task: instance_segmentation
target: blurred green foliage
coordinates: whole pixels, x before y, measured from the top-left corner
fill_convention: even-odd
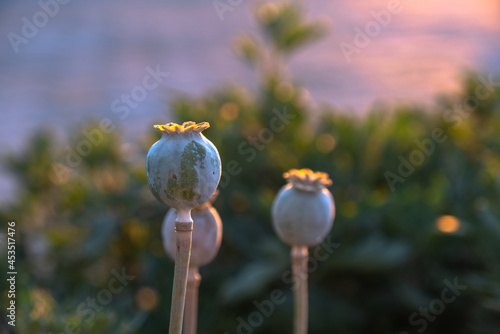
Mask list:
[[[201,270],[199,333],[237,333],[242,318],[246,323],[275,289],[283,291],[284,300],[261,325],[250,328],[252,333],[290,333],[292,329],[292,295],[289,277],[289,248],[279,241],[271,228],[270,207],[275,194],[284,183],[282,173],[292,168],[305,167],[329,173],[334,183],[331,189],[336,201],[337,214],[330,241],[341,244],[325,259],[319,260],[310,273],[310,333],[415,333],[425,327],[425,333],[498,333],[500,320],[500,94],[498,87],[486,87],[476,74],[468,75],[461,95],[441,98],[439,107],[428,111],[416,106],[401,106],[388,113],[379,105],[361,119],[323,105],[320,109],[309,102],[307,90],[286,71],[285,62],[295,50],[326,33],[322,24],[305,19],[298,5],[269,3],[255,10],[263,38],[247,35],[235,39],[235,50],[257,73],[261,88],[255,93],[238,86],[221,87],[200,98],[179,95],[170,106],[178,121],[209,121],[212,127],[203,133],[219,148],[224,171],[216,204],[225,226],[222,247],[215,261]],[[0,213],[1,222],[17,221],[17,270],[18,334],[61,333],[156,333],[167,333],[173,265],[164,254],[159,226],[167,209],[154,199],[147,188],[144,165],[146,151],[161,134],[153,131],[137,144],[123,144],[118,133],[107,134],[74,169],[55,164],[68,156],[49,132],[37,133],[24,153],[4,157],[3,162],[22,187],[18,198]],[[419,314],[421,308],[435,307],[447,280],[468,287],[431,322]],[[133,276],[118,293],[107,294],[113,277],[122,271]],[[92,308],[92,298],[109,297],[113,298]],[[2,309],[6,304],[6,282],[2,281]],[[78,134],[69,145],[75,148],[82,139]],[[6,261],[1,260],[0,269],[6,272]],[[96,124],[88,124],[85,129],[99,128]]]

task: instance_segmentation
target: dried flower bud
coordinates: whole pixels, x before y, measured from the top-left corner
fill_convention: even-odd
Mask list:
[[[156,128],[163,132],[163,136],[150,149],[147,155],[146,165],[148,184],[153,194],[157,199],[171,207],[182,211],[189,210],[205,203],[215,191],[219,182],[221,174],[221,162],[217,149],[201,132],[210,126],[207,122],[196,124],[192,122],[186,122],[181,125],[173,123],[162,125],[155,125]]]
[[[310,247],[320,243],[326,236],[332,228],[335,214],[335,209],[333,197],[325,187],[331,185],[331,181],[326,173],[314,172],[308,169],[299,170],[293,169],[283,175],[289,183],[280,189],[273,203],[272,210],[272,218],[273,226],[277,234],[285,243],[295,246],[305,246]]]

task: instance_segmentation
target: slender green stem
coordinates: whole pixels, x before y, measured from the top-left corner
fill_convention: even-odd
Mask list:
[[[172,297],[170,319],[169,334],[181,334],[185,300],[186,296],[186,289],[191,249],[193,221],[185,222],[176,221],[175,225],[176,233],[176,248],[175,267]]]
[[[197,330],[198,301],[198,296],[199,286],[201,281],[201,277],[197,267],[190,267],[188,273],[187,289],[186,296],[185,310],[184,321],[184,334],[196,334]]]
[[[294,334],[307,334],[308,328],[308,274],[307,269],[308,255],[308,251],[307,247],[299,246],[293,246],[291,251],[293,278],[294,276]]]

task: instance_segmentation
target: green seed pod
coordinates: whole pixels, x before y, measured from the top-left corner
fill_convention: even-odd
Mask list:
[[[153,194],[159,201],[184,213],[207,202],[216,189],[221,175],[221,162],[217,149],[201,132],[210,126],[207,122],[196,124],[192,122],[186,122],[181,125],[170,123],[163,125],[155,125],[156,128],[163,132],[163,136],[150,149],[147,155],[146,165],[148,184]]]
[[[191,214],[193,221],[193,234],[190,263],[190,267],[199,267],[210,263],[215,257],[220,247],[222,235],[222,223],[219,215],[216,209],[211,204],[216,197],[216,193],[208,202],[192,210]],[[164,248],[171,259],[175,260],[176,250],[176,233],[174,227],[178,212],[173,208],[169,210],[164,219],[162,227],[162,233]]]
[[[310,247],[319,244],[327,236],[333,225],[333,221],[335,214],[335,207],[332,194],[324,187],[331,185],[331,181],[326,173],[314,172],[309,169],[305,169],[299,170],[293,169],[284,174],[284,178],[288,180],[288,184],[281,188],[274,201],[272,207],[272,221],[274,229],[278,236],[286,243],[292,246],[303,246]]]

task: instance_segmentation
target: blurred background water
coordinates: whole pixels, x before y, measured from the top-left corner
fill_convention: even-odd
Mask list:
[[[236,34],[256,28],[248,9],[255,7],[256,2],[246,1],[224,13],[222,21],[211,1],[158,1],[74,0],[59,6],[59,11],[28,43],[19,45],[19,53],[15,52],[8,38],[9,33],[21,34],[24,16],[30,20],[41,8],[37,1],[0,1],[0,79],[0,97],[3,120],[0,124],[0,145],[2,153],[20,149],[33,129],[48,126],[63,139],[68,135],[62,130],[92,117],[96,119],[110,118],[116,126],[124,129],[128,140],[136,138],[148,130],[151,122],[160,119],[169,120],[165,115],[165,105],[173,94],[180,92],[199,94],[214,86],[233,81],[243,82],[247,86],[256,87],[256,77],[232,52],[230,44]],[[290,60],[290,67],[295,76],[309,91],[312,100],[318,103],[326,102],[351,112],[362,114],[376,101],[404,102],[432,105],[437,94],[455,92],[460,86],[460,79],[465,69],[479,70],[487,73],[500,73],[500,3],[495,0],[402,1],[401,13],[393,16],[391,20],[361,53],[353,55],[350,63],[346,61],[339,46],[343,41],[352,45],[355,35],[354,28],[364,29],[366,23],[373,20],[371,12],[387,9],[387,1],[371,0],[358,2],[343,0],[330,1],[308,0],[305,8],[312,17],[322,16],[330,25],[330,35]],[[122,120],[111,109],[112,101],[141,83],[148,66],[169,72],[169,76]],[[4,174],[0,174],[0,192],[2,201],[13,186]]]

